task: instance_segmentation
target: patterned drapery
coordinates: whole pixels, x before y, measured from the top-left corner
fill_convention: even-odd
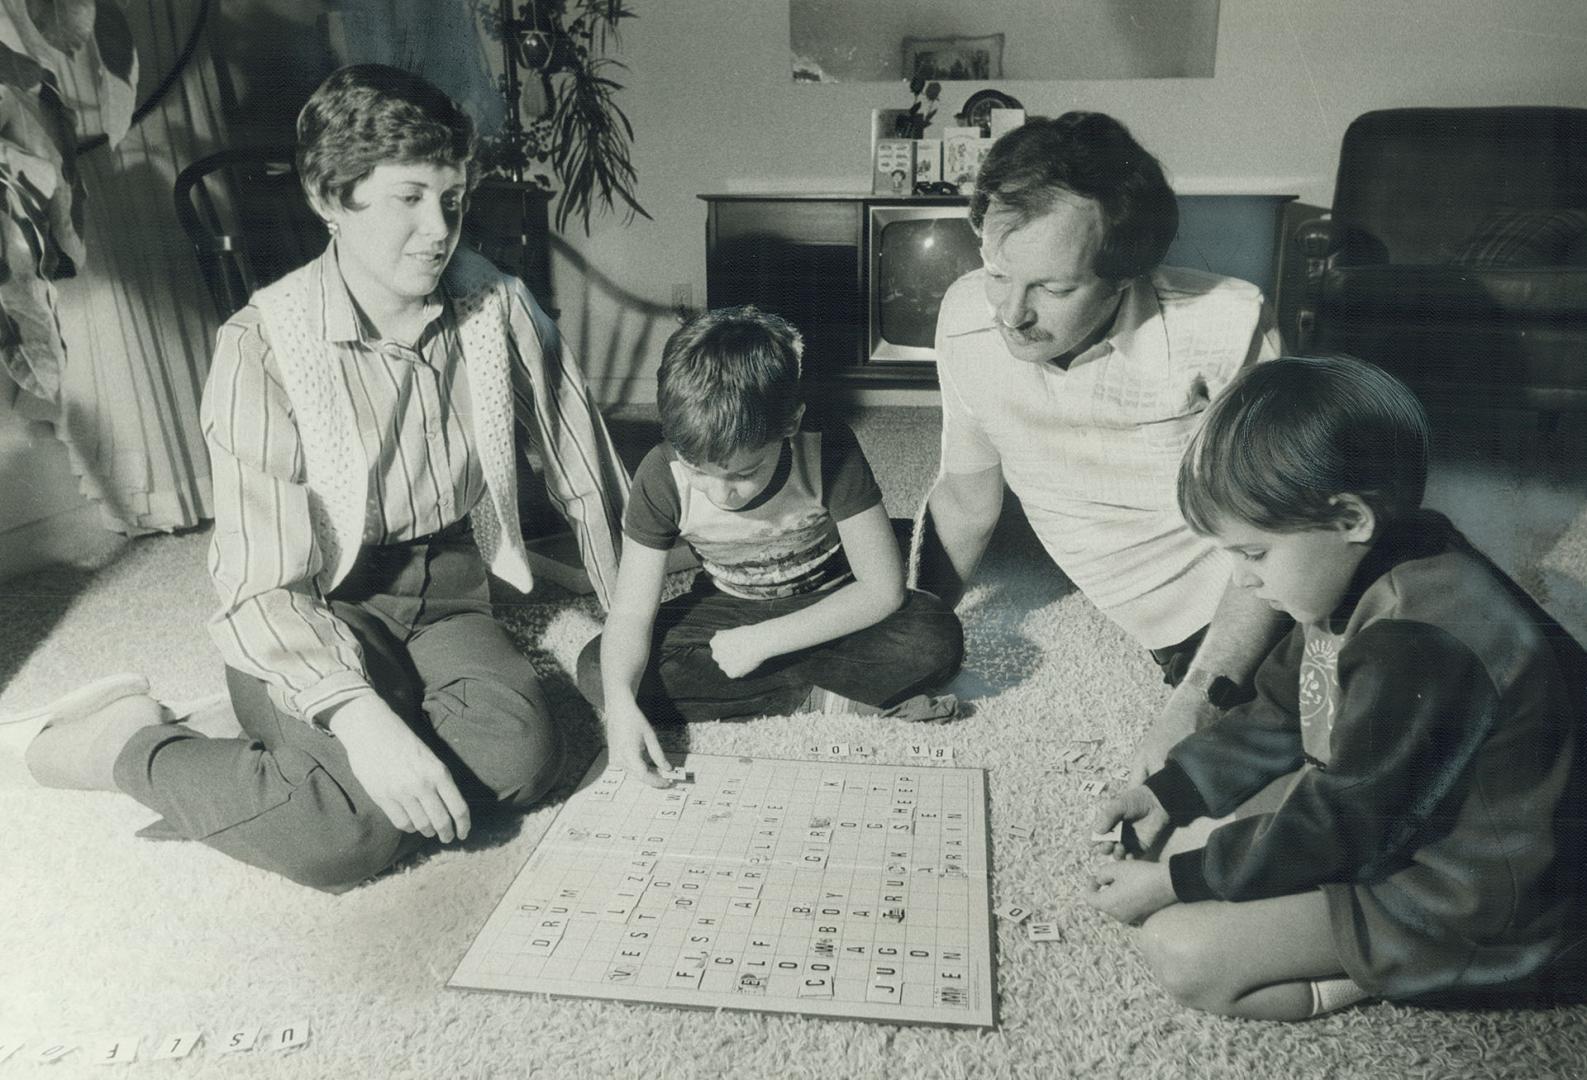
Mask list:
[[[174,216],[171,191],[176,174],[187,163],[219,147],[223,138],[220,104],[207,41],[202,40],[183,73],[162,101],[116,147],[91,150],[79,159],[87,192],[84,229],[87,258],[77,277],[58,282],[61,322],[68,353],[55,431],[67,447],[84,495],[98,503],[107,529],[134,534],[190,526],[211,515],[209,466],[198,423],[198,404],[218,324],[188,244]],[[140,103],[171,69],[198,18],[203,0],[125,0],[124,7],[140,55]],[[75,70],[61,75],[92,102],[92,84]],[[98,131],[92,107],[80,115],[81,131]]]

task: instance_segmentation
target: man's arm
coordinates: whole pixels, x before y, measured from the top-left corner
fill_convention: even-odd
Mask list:
[[[1003,500],[1003,479],[1000,465],[994,465],[977,473],[940,473],[916,522],[911,564],[911,586],[935,594],[951,607],[957,606],[989,542],[1001,512]]]
[[[1162,766],[1170,749],[1181,739],[1216,718],[1220,710],[1210,703],[1196,676],[1223,676],[1241,685],[1248,685],[1262,661],[1293,624],[1290,619],[1231,582],[1226,588],[1184,680],[1174,690],[1165,707],[1135,751],[1131,763],[1132,783],[1139,783]]]
[[[1262,661],[1293,622],[1229,582],[1187,674],[1174,691],[1164,709],[1137,748],[1131,762],[1132,782],[1139,783],[1162,766],[1171,747],[1185,736],[1214,720],[1221,711],[1207,700],[1205,686],[1211,677],[1222,676],[1242,686],[1249,685]],[[1244,355],[1230,356],[1216,376],[1209,376],[1209,394],[1214,400],[1241,371],[1256,363],[1268,361],[1282,354],[1281,343],[1272,309],[1264,302],[1258,309],[1251,338]]]
[[[953,331],[974,324],[986,314],[979,288],[963,278],[945,294],[934,337],[941,402],[940,472],[916,519],[906,580],[909,586],[933,593],[951,608],[958,605],[987,546],[1002,509],[1004,484],[1000,451],[989,436],[971,402],[978,397],[973,391],[985,385],[985,358]]]

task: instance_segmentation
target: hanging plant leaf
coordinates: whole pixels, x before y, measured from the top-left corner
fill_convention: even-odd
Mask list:
[[[93,33],[96,19],[96,0],[25,0],[25,10],[37,30],[51,46],[70,56],[85,44]]]
[[[36,92],[45,72],[43,67],[32,58],[12,50],[0,42],[0,87],[9,87],[19,92],[30,93]]]
[[[58,73],[70,69],[90,75],[92,92],[78,99],[61,88],[72,85],[56,80],[57,91],[71,111],[91,117],[91,122],[113,145],[126,135],[133,112],[138,69],[133,38],[125,16],[116,0],[0,0],[0,9],[8,14],[18,37],[12,45],[42,65],[46,71]],[[75,28],[84,17],[89,31],[70,49],[61,49],[31,17],[31,9],[38,6],[54,26],[61,24],[60,13],[68,13]]]
[[[12,187],[15,199],[31,208],[31,218],[45,237],[38,272],[48,277],[72,274],[84,258],[82,233],[83,196],[81,178],[73,163],[74,116],[55,92],[53,76],[39,68],[39,79],[30,94],[7,85],[6,72],[28,73],[26,59],[0,45],[0,179]]]
[[[131,30],[125,15],[116,3],[99,0],[93,36],[87,45],[90,55],[90,68],[94,71],[99,108],[99,127],[112,146],[118,143],[128,132],[136,105],[136,87],[138,76],[138,63]]]
[[[599,72],[624,65],[610,58],[599,58],[567,73],[567,80],[558,97],[552,121],[557,143],[552,162],[564,185],[556,208],[556,228],[564,230],[569,219],[577,214],[587,235],[596,205],[608,212],[615,210],[619,201],[626,206],[628,221],[636,215],[652,219],[635,197],[637,174],[631,162],[630,145],[634,134],[631,123],[612,97],[623,86]]]
[[[0,274],[0,365],[10,379],[31,395],[46,401],[58,400],[61,373],[65,358],[65,347],[58,323],[53,285],[35,271],[37,253],[22,225],[31,219],[15,210],[11,187],[0,182]]]
[[[119,140],[130,126],[138,64],[127,20],[114,0],[0,0],[0,10],[17,40],[0,45],[0,364],[10,383],[45,401],[57,401],[65,354],[51,279],[72,275],[85,256],[82,235],[84,192],[76,162],[79,106],[88,105],[111,140]],[[93,98],[81,103],[63,92],[58,73],[69,70],[93,79]]]
[[[123,81],[135,81],[138,61],[130,24],[122,8],[116,4],[100,2],[96,7],[93,40],[105,69],[112,75]]]

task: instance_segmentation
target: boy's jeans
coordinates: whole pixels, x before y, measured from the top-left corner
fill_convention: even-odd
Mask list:
[[[798,710],[814,686],[882,709],[947,682],[958,671],[963,659],[963,631],[958,617],[930,593],[910,591],[902,608],[870,627],[808,649],[776,657],[742,678],[729,678],[711,656],[710,639],[718,631],[759,623],[806,608],[829,595],[822,592],[769,600],[747,600],[719,591],[701,574],[692,591],[661,604],[656,619],[649,662],[639,689],[639,702],[654,720],[706,721],[788,714]],[[599,710],[603,705],[598,636],[586,646],[578,662],[578,688]]]

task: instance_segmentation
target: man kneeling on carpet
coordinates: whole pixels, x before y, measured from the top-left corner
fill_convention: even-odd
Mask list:
[[[954,676],[963,658],[962,628],[956,616],[933,595],[905,589],[901,554],[870,467],[852,431],[837,421],[811,425],[800,396],[801,337],[785,320],[749,307],[706,312],[672,334],[659,367],[657,400],[664,442],[652,450],[637,469],[624,520],[624,543],[613,604],[603,631],[578,658],[578,687],[604,716],[612,763],[658,786],[667,761],[649,719],[722,720],[799,711],[893,713],[924,720],[943,703],[923,693]],[[661,603],[668,552],[681,535],[705,568],[689,593]]]
[[[491,612],[486,569],[523,590],[532,584],[516,506],[515,428],[534,432],[551,490],[579,532],[584,557],[602,601],[616,575],[617,530],[627,478],[554,325],[520,283],[458,245],[466,202],[477,178],[473,122],[437,88],[397,68],[362,64],[333,73],[316,91],[297,120],[299,177],[332,238],[323,255],[261,291],[222,327],[202,409],[217,498],[210,570],[223,602],[211,630],[226,662],[230,700],[245,737],[207,738],[140,693],[110,703],[68,702],[27,750],[32,774],[48,786],[121,790],[163,815],[146,834],[193,839],[307,885],[339,892],[387,868],[425,837],[464,838],[476,807],[533,804],[557,779],[564,752],[532,667]]]
[[[1585,806],[1577,761],[1587,659],[1579,646],[1440,515],[1419,509],[1427,472],[1427,418],[1411,392],[1381,369],[1347,358],[1277,360],[1246,371],[1213,406],[1180,467],[1179,500],[1187,521],[1234,556],[1234,584],[1294,618],[1297,626],[1258,669],[1255,698],[1174,746],[1161,770],[1104,804],[1094,825],[1101,831],[1125,821],[1148,851],[1173,827],[1157,862],[1117,857],[1096,873],[1088,900],[1125,923],[1141,923],[1140,944],[1159,981],[1184,1004],[1207,1011],[1269,1019],[1302,1019],[1373,996],[1402,1000],[1428,994],[1539,987],[1584,933],[1578,912]]]
[[[1168,747],[1234,701],[1285,628],[1285,620],[1228,585],[1228,564],[1184,523],[1174,503],[1174,471],[1207,406],[1240,370],[1277,355],[1277,335],[1259,289],[1244,281],[1161,264],[1179,227],[1178,202],[1159,164],[1117,120],[1099,113],[1071,112],[1054,119],[1034,119],[999,138],[979,170],[969,216],[981,238],[983,266],[956,281],[943,297],[935,334],[942,407],[941,467],[923,512],[917,549],[918,586],[957,604],[988,545],[1003,508],[1005,485],[1017,498],[1033,530],[1058,567],[1099,609],[1149,651],[1174,691],[1133,755],[1132,774],[1138,779],[1161,764]]]

